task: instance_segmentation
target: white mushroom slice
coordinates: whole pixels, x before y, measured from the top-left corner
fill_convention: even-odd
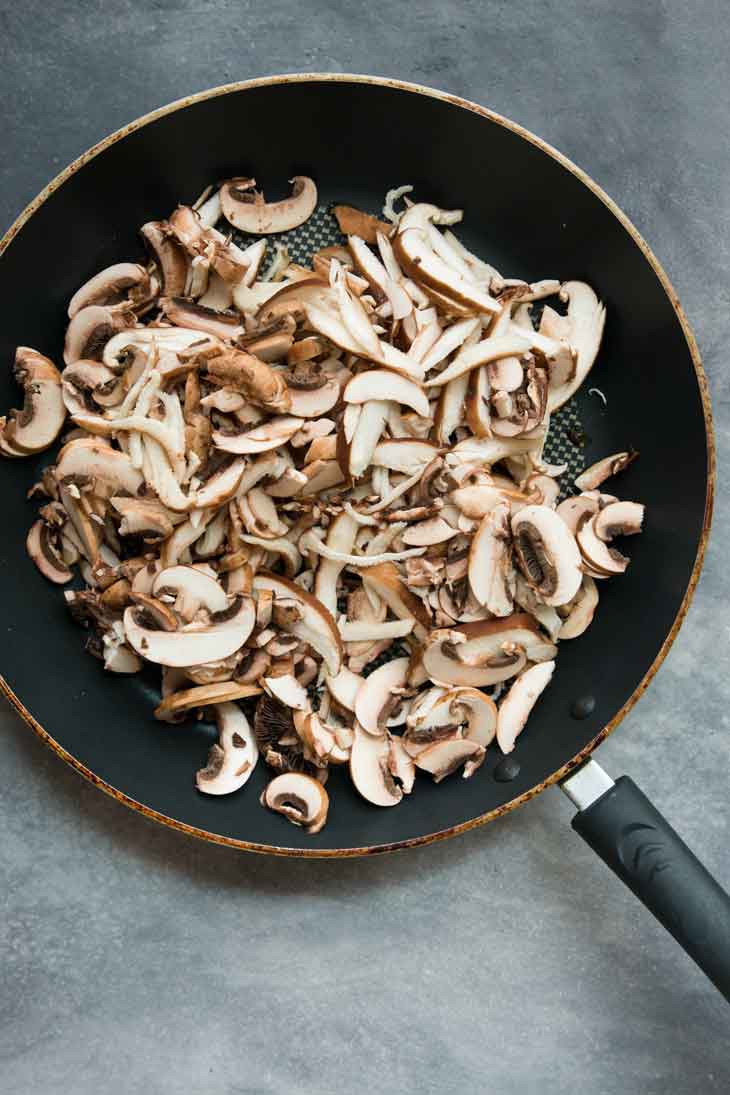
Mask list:
[[[440,452],[439,448],[431,442],[409,438],[384,441],[377,445],[372,456],[373,463],[379,466],[408,475],[412,475],[420,469],[425,469]]]
[[[324,492],[344,482],[345,477],[338,462],[334,460],[318,461],[304,467],[303,472],[308,482],[296,493],[304,496],[314,495],[318,496]]]
[[[596,522],[599,514],[592,518],[588,517],[584,518],[578,528],[576,538],[580,554],[591,569],[599,575],[609,576],[625,572],[630,560],[614,548],[609,547],[607,543],[596,534]]]
[[[222,795],[237,791],[248,781],[258,761],[258,747],[253,732],[243,712],[234,702],[217,703],[214,708],[219,735],[218,742],[211,747],[205,767],[196,772],[196,787],[205,794]]]
[[[335,618],[337,613],[337,585],[339,576],[345,564],[333,559],[320,558],[315,577],[314,594]],[[346,555],[352,552],[358,527],[357,523],[348,513],[342,513],[335,518],[328,530],[326,544],[332,550]]]
[[[234,460],[229,464],[213,474],[198,491],[195,500],[196,507],[201,508],[218,507],[229,501],[238,491],[242,477],[247,466],[245,458],[241,457]]]
[[[583,472],[576,478],[575,483],[579,490],[584,491],[592,490],[601,486],[604,481],[624,470],[639,456],[637,452],[620,452],[606,457],[592,465]]]
[[[468,739],[456,738],[448,740],[437,742],[418,753],[415,759],[415,763],[418,768],[428,772],[433,776],[434,782],[438,783],[457,770],[460,766],[480,752],[481,748],[476,742]]]
[[[585,574],[580,590],[569,606],[570,610],[557,635],[560,640],[577,638],[585,632],[592,621],[599,600],[598,589],[592,577]]]
[[[334,286],[341,318],[351,336],[367,355],[377,359],[381,356],[380,341],[373,327],[367,312],[359,299],[348,290],[342,268],[336,260],[332,260],[330,267],[331,273],[334,277]]]
[[[551,679],[555,668],[555,661],[546,661],[524,671],[513,685],[499,706],[497,724],[497,742],[503,753],[508,754],[513,750],[516,739],[522,730],[537,700]]]
[[[311,215],[317,205],[317,189],[312,179],[304,176],[296,176],[290,180],[292,191],[290,196],[278,202],[266,203],[263,194],[253,190],[256,180],[234,178],[224,183],[220,189],[221,210],[226,219],[240,231],[252,234],[268,234],[288,231],[304,223]]]
[[[209,626],[192,624],[173,632],[162,631],[147,627],[139,619],[138,610],[134,605],[127,608],[124,614],[125,635],[131,647],[145,659],[166,666],[183,667],[226,658],[241,647],[252,631],[255,620],[255,609],[251,598],[238,596],[223,613],[212,615]]]
[[[528,584],[522,575],[518,573],[516,577],[514,595],[514,601],[526,612],[533,616],[538,623],[549,635],[551,642],[556,642],[563,624],[563,619],[555,609],[542,603],[535,592]]]
[[[507,356],[491,363],[486,367],[490,385],[495,392],[511,393],[520,388],[523,382],[524,372],[522,365],[518,357],[514,356]]]
[[[608,542],[616,536],[637,534],[641,532],[644,514],[644,506],[638,503],[627,501],[619,501],[605,506],[598,512],[593,521],[594,531],[599,538]]]
[[[434,417],[434,424],[436,435],[436,439],[439,444],[446,445],[454,431],[464,425],[467,408],[466,399],[470,379],[469,374],[465,374],[450,381],[442,387]]]
[[[506,334],[508,335],[492,336],[473,345],[463,348],[454,360],[437,376],[424,382],[426,388],[439,386],[476,368],[506,357],[520,356],[530,350],[530,341],[519,334]]]
[[[430,412],[429,402],[423,390],[413,381],[397,373],[384,369],[375,369],[362,372],[351,379],[344,389],[343,396],[346,403],[364,404],[374,399],[392,402],[407,406],[423,417],[428,417]]]
[[[354,234],[348,237],[348,246],[357,267],[370,285],[380,297],[385,297],[390,304],[394,320],[404,319],[412,310],[412,302],[403,288],[369,248],[363,239]]]
[[[295,601],[300,619],[293,619],[285,630],[310,645],[324,660],[330,674],[336,675],[341,668],[343,655],[342,644],[335,621],[331,614],[321,602],[298,585],[280,576],[261,571],[253,578],[253,588],[255,592],[261,589],[270,590],[275,598]]]
[[[174,528],[170,513],[156,500],[122,496],[110,498],[110,503],[114,510],[121,515],[118,531],[120,536],[141,535],[147,543],[163,539],[172,535]]]
[[[412,791],[415,781],[416,767],[413,759],[407,751],[399,735],[391,734],[389,740],[388,766],[390,773],[401,787],[404,794],[408,794]]]
[[[493,700],[483,692],[477,689],[467,687],[450,690],[443,697],[440,703],[447,704],[453,709],[463,709],[466,715],[467,721],[466,739],[474,742],[485,749],[495,737],[497,726],[497,708]]]
[[[24,388],[24,404],[22,410],[10,411],[1,432],[3,440],[9,448],[22,454],[39,452],[47,448],[54,442],[61,430],[66,416],[66,409],[63,401],[61,375],[50,360],[29,347],[19,346],[16,350],[14,365],[15,380]]]
[[[341,434],[344,444],[345,453],[340,461],[342,467],[342,459],[345,459],[345,466],[354,478],[361,476],[369,466],[388,417],[390,405],[383,401],[373,400],[362,405],[349,445],[346,442],[346,432]],[[346,410],[343,425],[346,431],[348,424],[347,412],[351,408],[360,410],[359,405],[350,404]]]
[[[356,722],[350,757],[350,776],[355,787],[362,797],[374,805],[384,807],[396,806],[403,798],[403,789],[396,784],[390,769],[390,743],[386,734],[376,737],[368,733]]]
[[[527,436],[518,438],[486,438],[482,439],[468,438],[454,446],[446,455],[446,463],[451,466],[463,463],[469,463],[491,465],[512,456],[531,451],[536,451],[540,449],[542,442],[542,436]]]
[[[339,625],[340,634],[343,642],[360,642],[372,640],[403,638],[413,631],[415,623],[414,618],[379,622],[358,620],[350,621],[342,621]]]
[[[355,712],[355,703],[357,694],[365,679],[360,675],[343,666],[337,674],[333,676],[328,673],[325,677],[325,683],[332,696],[340,706],[353,713]]]
[[[37,520],[31,527],[26,539],[26,547],[28,554],[44,577],[57,584],[64,584],[72,579],[73,574],[66,565],[62,556],[54,545],[48,525],[42,520]]]
[[[318,780],[299,772],[287,772],[273,778],[261,795],[261,804],[284,816],[292,823],[303,828],[308,834],[314,834],[320,831],[326,822],[329,805],[329,800],[326,790]]]
[[[468,374],[468,385],[465,404],[466,419],[470,429],[475,436],[481,438],[491,437],[490,386],[487,367],[483,366]],[[463,377],[449,383],[443,391],[447,391],[451,384],[458,384]]]
[[[455,489],[446,496],[449,502],[457,507],[465,517],[476,520],[480,520],[492,512],[497,505],[504,500],[504,494],[502,490],[487,483],[481,483]]]
[[[510,510],[507,502],[499,502],[483,519],[471,542],[469,553],[468,576],[471,589],[478,602],[496,616],[508,616],[512,610],[514,587],[511,553],[509,518]]]
[[[306,691],[292,674],[284,674],[280,676],[265,676],[262,680],[265,690],[281,703],[288,707],[301,711],[309,711],[309,700]]]
[[[340,386],[337,381],[333,380],[327,382],[318,388],[310,390],[298,389],[293,387],[289,387],[290,410],[293,416],[303,419],[318,418],[328,413],[337,403],[340,397]]]
[[[81,360],[102,360],[106,345],[119,332],[132,326],[136,320],[134,313],[130,311],[112,309],[96,305],[89,305],[76,312],[67,329],[64,344],[64,361],[67,366]]]
[[[377,735],[384,733],[384,713],[389,713],[388,706],[395,689],[405,687],[410,659],[404,658],[393,659],[371,673],[358,692],[355,701],[355,714],[359,724],[368,734]]]
[[[358,356],[365,357],[420,382],[424,376],[422,366],[390,343],[379,340],[379,351],[377,355],[366,352],[364,347],[353,338],[348,329],[337,314],[313,304],[305,303],[304,308],[308,325],[314,330],[323,335],[341,349]]]
[[[119,674],[133,674],[139,672],[143,666],[143,661],[126,644],[115,641],[108,643],[107,640],[109,633],[105,633],[103,637],[104,651],[104,666],[105,670]]]
[[[436,516],[409,526],[402,535],[403,543],[414,546],[430,546],[446,542],[459,535],[459,528],[453,526],[441,516]]]
[[[395,563],[384,563],[359,571],[365,590],[376,594],[380,600],[386,604],[393,614],[402,620],[411,620],[415,621],[413,630],[417,638],[423,642],[431,626],[430,614],[420,597],[415,595],[402,580]]]
[[[516,558],[528,582],[546,604],[554,607],[565,604],[575,596],[582,580],[581,555],[575,540],[564,522],[556,512],[544,506],[528,505],[521,509],[512,519],[512,528]]]
[[[485,659],[482,665],[467,665],[454,653],[458,645],[453,647],[448,641],[435,641],[426,646],[423,653],[423,666],[430,679],[445,685],[480,687],[494,685],[515,675],[523,669],[527,660],[523,649],[519,648],[505,652],[501,649],[507,643],[501,638],[494,643],[495,649]]]
[[[105,365],[113,370],[121,365],[129,364],[130,350],[140,349],[146,356],[153,348],[169,350],[174,353],[186,350],[193,344],[207,338],[203,331],[173,327],[137,327],[132,329],[124,330],[111,337],[104,347],[101,359]]]
[[[570,281],[563,284],[560,295],[562,299],[568,302],[567,318],[570,324],[570,345],[576,353],[576,368],[572,379],[557,387],[551,388],[548,395],[548,410],[552,412],[567,402],[584,381],[593,365],[601,343],[606,313],[605,306],[601,304],[593,290],[585,283],[577,281]]]
[[[165,593],[175,598],[175,608],[184,619],[192,620],[201,606],[212,615],[224,612],[228,603],[227,595],[215,578],[211,577],[196,567],[184,565],[176,565],[161,570],[155,577],[151,587],[152,595],[160,599]]]
[[[469,318],[458,321],[447,328],[434,344],[423,359],[421,363],[425,373],[427,373],[456,350],[479,329],[480,323],[479,318]]]
[[[68,307],[69,320],[83,308],[89,305],[115,305],[129,298],[131,304],[145,300],[150,294],[150,278],[144,267],[138,264],[127,262],[112,265],[89,279],[72,297]]]
[[[304,419],[290,416],[277,416],[247,432],[239,433],[228,433],[222,430],[213,430],[212,439],[215,446],[221,450],[239,454],[255,454],[275,449],[286,443],[289,439],[303,425]]]
[[[164,689],[164,698],[153,713],[159,721],[176,721],[171,717],[181,715],[188,711],[199,709],[219,703],[232,701],[260,695],[262,691],[259,687],[237,681],[228,680],[221,682],[216,682],[176,691]]]
[[[387,562],[394,562],[422,554],[426,548],[414,548],[392,553],[385,552],[371,555],[362,555],[348,554],[331,549],[319,539],[313,529],[302,535],[299,542],[300,548],[304,551],[312,551],[327,559],[356,567],[367,567],[374,566]]]
[[[579,525],[586,516],[592,516],[598,512],[599,506],[598,500],[582,494],[577,496],[566,499],[558,505],[555,512],[559,515],[571,532],[575,535]]]

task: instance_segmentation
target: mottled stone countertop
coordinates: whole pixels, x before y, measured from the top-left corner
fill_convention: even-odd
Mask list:
[[[443,1095],[590,1092],[594,1095],[693,1095],[730,1090],[730,1011],[686,957],[569,829],[570,805],[553,789],[499,822],[450,842],[372,861],[281,861],[205,845],[150,824],[94,789],[59,762],[3,704],[0,779],[0,940],[0,1089],[20,1095],[287,1093],[322,1095],[375,1091]],[[625,209],[666,266],[695,330],[711,381],[721,471],[716,516],[707,562],[688,620],[650,691],[599,754],[611,773],[631,772],[727,887],[730,882],[730,704],[727,544],[730,522],[725,471],[730,450],[730,278],[730,144],[728,137],[730,26],[722,0],[616,0],[504,3],[493,0],[382,4],[281,0],[124,0],[52,5],[28,0],[0,11],[0,89],[3,106],[0,219],[4,227],[56,171],[104,134],[157,105],[208,86],[254,75],[298,70],[373,72],[428,83],[485,103],[538,133],[584,167]]]

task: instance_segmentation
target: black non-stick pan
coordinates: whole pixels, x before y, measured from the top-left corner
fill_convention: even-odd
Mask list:
[[[309,231],[293,242],[306,252],[328,241],[328,204],[338,200],[376,211],[389,187],[410,182],[420,199],[465,210],[464,241],[500,269],[533,279],[547,276],[588,280],[608,306],[606,337],[590,382],[606,396],[583,395],[551,426],[552,451],[576,468],[608,453],[635,447],[641,455],[622,477],[621,495],[647,504],[646,532],[632,542],[632,562],[626,576],[604,585],[596,621],[582,638],[561,648],[557,672],[506,765],[494,748],[476,777],[433,785],[425,779],[397,809],[378,809],[359,799],[342,773],[333,773],[330,819],[323,832],[310,836],[259,806],[263,765],[241,794],[219,799],[197,793],[191,777],[206,755],[214,729],[204,722],[173,726],[153,721],[154,678],[116,678],[83,652],[83,635],[68,618],[61,594],[38,575],[23,546],[33,511],[25,492],[47,459],[0,463],[3,508],[0,561],[3,690],[25,719],[68,762],[110,794],[148,816],[188,833],[244,849],[294,855],[350,855],[402,848],[446,837],[497,817],[558,780],[579,807],[574,826],[657,915],[726,995],[730,995],[730,901],[627,777],[612,783],[588,757],[645,690],[676,635],[698,577],[708,532],[714,475],[710,408],[697,349],[667,277],[635,229],[604,193],[573,164],[521,128],[463,99],[393,81],[349,76],[286,76],[216,89],[157,111],[109,137],[69,167],[27,208],[0,244],[1,349],[8,364],[18,343],[60,358],[67,301],[76,288],[100,268],[141,255],[137,227],[195,198],[209,182],[234,175],[253,174],[271,197],[295,174],[312,175],[319,185],[322,205]],[[0,377],[0,406],[13,406],[17,392],[8,367]]]

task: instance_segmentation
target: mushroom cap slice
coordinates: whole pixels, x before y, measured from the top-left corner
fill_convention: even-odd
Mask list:
[[[247,465],[244,457],[239,457],[210,476],[196,494],[195,502],[197,508],[217,507],[222,505],[233,497],[237,491]]]
[[[325,683],[331,695],[341,707],[353,713],[355,712],[355,704],[358,691],[364,683],[365,678],[353,672],[344,665],[336,675],[326,674]]]
[[[66,410],[63,399],[61,375],[49,359],[31,348],[21,346],[16,349],[14,365],[15,379],[23,386],[25,396],[23,410],[10,412],[2,431],[3,439],[11,450],[17,450],[20,454],[41,452],[54,442],[61,430],[66,416]]]
[[[201,792],[214,795],[225,795],[239,790],[250,778],[258,759],[258,747],[253,732],[243,712],[237,704],[230,702],[215,704],[215,713],[219,734],[218,743],[211,747],[206,766],[196,773],[196,786]]]
[[[223,681],[210,683],[167,693],[155,710],[154,715],[159,721],[173,721],[172,716],[178,716],[186,712],[207,706],[247,698],[261,694],[261,688],[236,681]]]
[[[26,539],[26,547],[28,554],[44,577],[57,584],[64,584],[72,579],[73,574],[66,565],[60,553],[56,549],[51,541],[49,528],[43,520],[38,519],[31,527]]]
[[[379,738],[365,731],[356,721],[354,729],[354,739],[351,749],[349,765],[352,782],[361,796],[374,805],[384,807],[396,806],[402,799],[403,789],[395,783],[390,767],[390,745],[388,737],[384,732]]]
[[[517,560],[529,584],[546,604],[554,607],[567,603],[575,596],[582,580],[581,553],[571,532],[558,514],[547,506],[529,505],[522,508],[512,519],[512,529]]]
[[[477,689],[465,687],[448,691],[438,703],[448,704],[450,708],[461,707],[465,709],[468,726],[466,734],[467,739],[475,742],[480,746],[486,748],[495,737],[497,726],[497,708],[493,700],[483,692]]]
[[[594,531],[599,538],[608,542],[616,536],[638,534],[642,529],[645,507],[638,503],[627,501],[620,501],[607,505],[597,513],[593,520]]]
[[[576,478],[575,485],[582,491],[589,491],[600,487],[605,480],[626,469],[640,455],[635,451],[630,452],[626,451],[613,454],[603,458],[587,468]]]
[[[425,639],[431,627],[430,614],[423,601],[411,591],[402,579],[395,563],[385,563],[358,571],[365,587],[375,593],[399,619],[415,619],[414,632],[419,641]]]
[[[216,580],[196,567],[181,564],[165,568],[155,576],[151,589],[152,595],[158,598],[166,593],[175,595],[180,605],[178,610],[183,617],[191,619],[202,605],[212,615],[225,611],[228,603],[227,595]]]
[[[511,576],[512,570],[509,519],[509,503],[501,501],[483,518],[472,540],[469,552],[468,575],[470,587],[478,602],[496,616],[504,617],[512,613],[514,580]]]
[[[322,417],[334,408],[340,397],[340,384],[335,380],[331,380],[316,388],[309,390],[290,387],[288,392],[291,412],[292,416],[304,419],[314,419]]]
[[[276,599],[295,600],[301,618],[287,626],[287,631],[301,640],[308,643],[324,659],[329,673],[336,676],[342,665],[343,651],[342,642],[334,619],[326,607],[315,597],[308,593],[300,586],[286,578],[260,570],[253,579],[253,590],[270,590]]]
[[[55,477],[60,482],[67,478],[81,476],[86,476],[111,487],[116,491],[125,491],[135,496],[145,481],[140,471],[133,466],[127,454],[115,449],[101,438],[95,437],[75,438],[63,446],[58,455],[55,468]]]
[[[98,305],[88,305],[75,313],[67,328],[64,346],[64,360],[67,365],[72,364],[79,360],[104,360],[106,364],[110,364],[104,356],[107,345],[117,333],[132,326],[137,321],[132,311],[121,311]]]
[[[599,511],[599,501],[585,494],[567,498],[558,505],[555,512],[559,515],[573,534],[577,532],[578,526],[586,515],[592,516]]]
[[[575,371],[571,379],[560,385],[549,390],[548,397],[548,411],[551,413],[568,401],[582,383],[593,365],[601,343],[606,313],[605,306],[601,304],[592,288],[584,282],[570,281],[563,284],[560,295],[562,299],[568,301],[568,309],[567,318],[570,325],[569,343],[576,356]]]
[[[296,176],[291,179],[292,191],[290,196],[278,202],[266,203],[262,195],[254,191],[255,180],[234,178],[224,183],[220,191],[221,209],[228,222],[241,231],[252,234],[265,234],[285,232],[300,225],[310,217],[317,205],[317,188],[312,179],[304,176]]]
[[[580,525],[576,534],[577,541],[581,555],[592,571],[608,576],[625,572],[630,561],[614,548],[610,548],[606,542],[596,534],[596,522],[600,514],[591,517],[585,517]]]
[[[599,600],[598,589],[593,578],[585,574],[580,590],[571,603],[570,610],[561,627],[557,637],[561,640],[576,638],[583,634],[592,621]]]
[[[437,742],[427,747],[414,758],[416,766],[420,769],[428,772],[433,776],[434,782],[438,783],[454,772],[464,763],[475,756],[482,748],[478,743],[467,738],[453,738],[448,740]]]
[[[499,706],[497,724],[497,741],[503,753],[507,754],[513,750],[516,739],[522,730],[538,698],[551,679],[555,668],[555,661],[545,661],[524,671],[511,687]]]
[[[278,416],[244,433],[229,433],[222,430],[213,430],[212,439],[215,446],[224,451],[240,454],[252,454],[265,452],[278,448],[287,442],[303,425],[305,419],[289,416]]]
[[[292,674],[283,674],[279,676],[267,676],[262,679],[266,689],[273,697],[286,706],[299,711],[309,711],[309,700],[306,691]]]
[[[365,680],[358,692],[355,701],[355,715],[362,729],[372,735],[380,735],[385,732],[384,717],[389,708],[389,704],[395,688],[403,688],[406,684],[410,659],[404,657],[391,660],[372,672]]]
[[[110,266],[96,274],[80,287],[72,297],[68,307],[69,320],[83,308],[89,305],[115,305],[130,296],[130,291],[138,287],[137,294],[140,298],[149,295],[150,279],[146,269],[138,263],[122,262]]]
[[[131,647],[146,660],[171,667],[184,667],[226,658],[242,646],[251,633],[255,622],[255,608],[251,597],[238,596],[224,612],[211,616],[210,626],[189,625],[173,632],[160,631],[146,627],[139,622],[135,606],[128,607],[125,611],[123,620],[126,637]]]
[[[431,289],[453,301],[455,305],[468,307],[472,311],[489,314],[499,314],[502,306],[487,292],[472,281],[468,280],[433,250],[427,234],[421,227],[414,227],[399,231],[393,243],[395,257],[405,272],[427,291]]]
[[[400,736],[392,733],[389,737],[389,749],[388,764],[390,773],[402,788],[404,794],[408,794],[412,791],[415,781],[416,767],[413,759],[406,749]]]
[[[261,804],[281,814],[294,824],[303,827],[307,833],[313,834],[321,830],[326,821],[329,805],[329,799],[326,791],[320,782],[301,772],[287,772],[273,778],[261,795]]]
[[[387,369],[370,369],[362,372],[352,378],[345,387],[343,397],[345,402],[361,404],[373,399],[395,402],[409,407],[422,416],[428,418],[430,413],[429,401],[421,387],[414,381],[400,374]]]
[[[432,442],[409,438],[399,438],[380,442],[376,446],[372,456],[372,462],[377,466],[384,467],[390,470],[410,475],[426,468],[441,451],[437,445]]]

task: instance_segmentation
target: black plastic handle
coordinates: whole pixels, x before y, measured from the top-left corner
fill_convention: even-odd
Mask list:
[[[622,775],[606,793],[572,819],[572,826],[668,930],[726,998],[730,1001],[730,897],[713,878],[663,817],[630,778]]]

